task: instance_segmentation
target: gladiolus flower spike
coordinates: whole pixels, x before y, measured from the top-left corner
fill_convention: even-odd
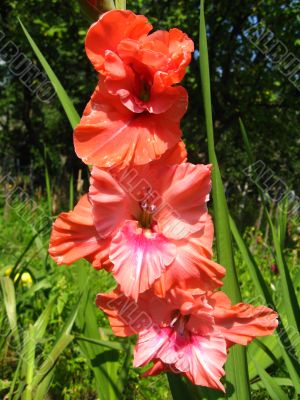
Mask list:
[[[49,253],[58,264],[70,264],[83,257],[97,269],[104,268],[113,275],[118,285],[116,290],[107,294],[98,294],[96,304],[108,315],[113,332],[118,336],[138,335],[134,353],[134,367],[152,364],[143,376],[155,375],[165,371],[183,374],[195,384],[225,391],[220,379],[223,375],[228,349],[236,343],[246,346],[254,337],[270,335],[277,326],[277,313],[264,306],[256,307],[243,303],[232,305],[227,296],[220,290],[226,269],[212,260],[213,223],[207,209],[211,185],[211,165],[195,165],[188,163],[184,144],[181,140],[180,122],[187,108],[188,98],[186,90],[179,84],[185,75],[194,47],[192,40],[178,29],[151,32],[152,28],[146,17],[124,10],[112,10],[101,15],[88,31],[85,44],[88,57],[99,75],[99,81],[74,132],[74,144],[77,155],[86,163],[92,165],[89,192],[80,199],[73,211],[60,214],[53,226],[50,240]]]

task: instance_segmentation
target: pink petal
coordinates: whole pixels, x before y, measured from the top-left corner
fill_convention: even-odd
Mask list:
[[[149,329],[154,325],[150,315],[147,310],[143,305],[135,303],[133,299],[127,297],[118,289],[117,289],[110,293],[106,293],[98,294],[96,300],[96,305],[108,315],[111,327],[115,335],[120,336],[130,336],[142,331]]]
[[[174,239],[182,239],[203,228],[207,218],[207,208],[206,204],[209,198],[209,194],[211,185],[210,175],[211,165],[195,165],[186,163],[171,167],[165,171],[161,185],[162,187],[162,205],[160,210],[156,216],[159,231],[167,237]]]
[[[246,345],[257,336],[266,336],[272,334],[278,325],[277,317],[278,317],[277,313],[271,309],[264,306],[255,307],[249,304],[241,303],[231,306],[230,301],[226,300],[226,295],[218,292],[211,295],[209,302],[214,306],[214,317],[216,326],[222,333],[228,343],[229,346],[235,343]]]
[[[189,336],[181,336],[175,331],[169,328],[155,329],[150,329],[139,334],[139,338],[134,351],[134,367],[142,366],[154,360],[160,359],[166,367],[185,374],[194,384],[218,389],[224,391],[224,387],[219,380],[224,374],[223,366],[227,357],[226,342],[222,336],[216,332],[208,336],[199,336],[195,335]]]
[[[91,164],[106,168],[116,166],[123,168],[131,164],[144,165],[159,158],[168,150],[174,147],[180,139],[182,133],[180,129],[180,120],[185,112],[187,105],[187,94],[183,88],[176,88],[177,97],[174,96],[174,104],[169,110],[160,114],[138,113],[133,113],[122,104],[118,96],[114,96],[105,91],[104,85],[100,82],[84,112],[80,122],[74,131],[74,143],[76,154],[87,164]]]
[[[59,264],[70,264],[82,258],[85,258],[92,262],[98,254],[97,268],[101,267],[103,262],[108,259],[108,253],[109,241],[101,240],[98,235],[93,223],[92,212],[92,207],[86,194],[79,201],[74,210],[67,213],[61,213],[53,225],[49,247],[49,253],[54,260]]]
[[[139,228],[137,221],[127,221],[113,239],[110,248],[110,259],[114,265],[112,272],[115,278],[120,285],[124,294],[137,300],[139,294],[149,289],[156,279],[158,279],[162,273],[173,260],[176,254],[176,247],[160,234]]]
[[[192,336],[190,345],[183,349],[183,356],[175,363],[175,367],[179,370],[185,372],[186,376],[196,385],[204,386],[220,390],[225,391],[224,387],[220,381],[220,379],[224,374],[223,366],[227,358],[226,343],[223,337],[215,332],[215,334],[207,337],[201,336]]]
[[[137,367],[145,365],[154,359],[158,357],[161,347],[167,346],[170,339],[171,330],[169,329],[151,328],[143,332],[139,335],[134,351],[134,359],[133,363],[134,367]]]
[[[89,197],[93,206],[92,212],[95,226],[100,237],[104,238],[112,235],[115,231],[124,221],[126,219],[130,218],[130,199],[126,193],[115,179],[109,172],[99,168],[94,167],[92,171],[91,184],[89,191]]]
[[[201,233],[196,233],[187,239],[174,242],[177,247],[177,254],[176,258],[166,271],[161,278],[161,284],[166,292],[172,287],[176,287],[184,289],[194,289],[198,288],[204,290],[211,290],[222,286],[222,279],[225,275],[225,269],[220,265],[210,259],[208,250],[206,247],[208,241],[207,241],[206,237],[202,238]]]

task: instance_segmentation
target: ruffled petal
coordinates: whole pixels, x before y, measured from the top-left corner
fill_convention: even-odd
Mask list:
[[[193,335],[188,337],[180,335],[170,328],[154,329],[152,328],[144,332],[140,333],[134,352],[134,366],[136,367],[145,365],[151,361],[157,362],[158,358],[165,365],[164,369],[160,363],[159,370],[168,369],[183,373],[196,385],[205,386],[224,391],[224,387],[220,381],[220,379],[224,374],[223,366],[227,358],[226,343],[224,338],[216,332],[208,336],[199,336]]]
[[[154,359],[161,358],[157,355],[160,353],[161,349],[167,346],[170,339],[170,335],[172,334],[172,330],[166,328],[162,329],[158,328],[151,328],[139,334],[138,340],[135,347],[134,352],[134,359],[133,363],[134,367],[144,366],[145,365]],[[170,358],[173,354],[169,354]]]
[[[125,108],[117,97],[108,94],[100,83],[97,87],[91,99],[86,108],[79,124],[74,130],[74,144],[76,153],[85,163],[96,165],[100,167],[110,167],[119,166],[123,168],[129,165],[143,165],[159,158],[168,150],[174,147],[179,141],[182,133],[179,125],[181,118],[187,109],[187,94],[183,88],[178,88],[176,97],[173,106],[163,114],[152,114],[146,113],[136,114]]]
[[[147,17],[140,15],[136,15],[132,12],[127,10],[112,10],[100,16],[99,20],[91,26],[87,34],[85,44],[87,55],[97,71],[102,72],[105,55],[106,50],[110,50],[116,53],[117,47],[121,40],[125,38],[140,39],[146,36],[152,29],[152,25],[148,23]]]
[[[207,206],[206,204],[209,199],[209,195],[211,186],[211,181],[210,177],[211,165],[195,165],[188,163],[175,166],[169,168],[164,172],[164,176],[161,180],[161,189],[162,203],[159,210],[155,216],[158,224],[158,230],[163,233],[166,237],[174,239],[180,239],[185,238],[204,227],[207,220]]]
[[[152,327],[153,323],[150,315],[145,308],[138,304],[132,299],[127,297],[118,289],[117,289],[110,293],[106,293],[98,294],[96,298],[96,303],[98,307],[108,315],[111,327],[115,335],[120,336],[130,336],[142,331],[146,330]]]
[[[113,239],[110,248],[110,259],[114,266],[112,270],[114,276],[125,295],[137,300],[140,293],[144,292],[151,287],[155,280],[159,278],[166,268],[173,261],[176,254],[176,247],[160,234],[139,228],[137,221],[127,221]]]
[[[272,334],[277,327],[278,326],[277,313],[273,310],[264,306],[255,307],[249,304],[241,303],[231,306],[230,301],[225,299],[227,297],[224,293],[220,294],[218,292],[210,295],[209,302],[214,306],[214,311],[213,313],[216,326],[224,336],[229,346],[235,343],[246,345],[257,336],[266,336]]]
[[[176,259],[173,262],[155,285],[156,291],[165,293],[173,287],[181,288],[186,290],[191,289],[213,290],[223,285],[222,280],[225,275],[225,269],[219,264],[211,260],[211,256],[205,246],[207,243],[207,238],[202,238],[201,234],[194,234],[194,235],[185,240],[176,241],[177,251]]]
[[[187,377],[191,380],[193,384],[204,386],[219,390],[225,391],[224,385],[220,382],[220,378],[225,374],[223,367],[227,357],[226,342],[222,336],[215,333],[214,335],[206,336],[197,336],[193,335],[191,338],[191,343],[184,350],[182,357],[175,363],[175,367],[179,370],[184,372]]]
[[[92,215],[92,208],[87,195],[84,195],[74,209],[74,210],[67,213],[61,213],[53,225],[52,233],[50,238],[49,253],[54,260],[59,264],[70,264],[82,258],[86,258],[88,261],[93,262],[97,256],[97,268],[100,268],[104,262],[108,260],[108,253],[109,241],[100,239],[94,226]]]
[[[93,206],[92,213],[95,226],[100,237],[105,238],[111,236],[125,220],[130,218],[130,198],[128,195],[114,178],[114,176],[107,171],[96,167],[94,167],[92,171],[91,180],[91,185],[89,191],[89,197]]]

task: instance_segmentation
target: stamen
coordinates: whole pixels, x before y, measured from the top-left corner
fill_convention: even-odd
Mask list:
[[[151,228],[152,222],[152,215],[156,210],[156,205],[150,203],[150,204],[145,200],[140,203],[140,206],[142,210],[142,212],[139,220],[141,227],[146,228]]]

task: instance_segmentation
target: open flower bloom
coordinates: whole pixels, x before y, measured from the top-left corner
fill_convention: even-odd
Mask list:
[[[170,287],[176,284],[180,286],[192,281],[200,288],[211,289],[222,285],[221,279],[224,275],[224,268],[210,260],[212,231],[212,222],[208,214],[206,204],[209,199],[211,166],[186,163],[163,168],[157,161],[150,165],[137,168],[128,168],[112,174],[95,166],[92,171],[91,184],[89,194],[95,227],[99,236],[104,239],[110,238],[109,258],[113,265],[112,272],[125,295],[137,300],[140,293],[146,291],[162,276],[162,281],[156,289],[165,292]]]
[[[166,151],[172,149],[180,140],[182,133],[180,127],[180,121],[187,108],[187,95],[183,88],[179,88],[178,92],[174,97],[175,102],[173,107],[160,114],[135,113],[126,108],[117,98],[106,92],[101,79],[96,89],[85,109],[80,122],[74,130],[74,144],[76,153],[85,163],[107,168],[116,167],[125,167],[131,164],[140,165],[146,164],[161,157]]]
[[[58,264],[69,264],[80,258],[84,258],[93,263],[94,268],[112,268],[112,273],[126,295],[136,300],[141,292],[145,291],[155,284],[155,292],[162,295],[170,288],[176,285],[183,288],[190,287],[198,287],[211,290],[222,285],[221,281],[225,272],[224,268],[211,260],[211,251],[213,232],[213,225],[206,206],[210,189],[210,166],[183,163],[178,165],[170,165],[186,156],[184,149],[180,145],[161,159],[143,167],[109,171],[97,168],[93,168],[89,195],[82,198],[73,211],[61,214],[53,225],[50,243],[49,253]]]
[[[223,366],[226,360],[228,348],[235,343],[246,345],[256,336],[265,336],[273,333],[278,324],[276,312],[264,306],[255,307],[251,305],[242,303],[233,306],[227,296],[221,292],[184,291],[180,289],[174,289],[167,293],[166,298],[160,298],[154,295],[151,290],[140,296],[138,303],[134,303],[131,299],[125,297],[118,289],[108,294],[98,294],[96,301],[98,307],[108,314],[113,332],[118,336],[128,336],[138,333],[138,338],[134,353],[134,367],[144,366],[151,362],[155,363],[144,375],[154,375],[164,371],[170,371],[183,374],[195,384],[225,391],[220,379],[224,374]]]
[[[72,211],[61,213],[53,225],[49,246],[49,254],[59,265],[64,264],[69,265],[82,258],[92,263],[94,267],[98,269],[104,267],[108,269],[111,264],[108,257],[108,253],[111,240],[110,238],[104,239],[99,236],[94,224],[92,212],[92,206],[87,194],[82,196],[78,203]],[[185,162],[187,157],[186,149],[184,144],[181,140],[175,147],[165,153],[159,161],[153,162],[153,167],[160,167],[161,164],[168,166],[179,163]]]
[[[86,108],[79,124],[74,131],[74,144],[77,155],[86,163],[104,167],[119,166],[124,167],[130,164],[142,165],[157,159],[181,139],[180,121],[186,110],[188,101],[187,93],[183,87],[171,85],[180,82],[190,61],[194,43],[178,29],[173,29],[169,32],[160,31],[147,35],[152,28],[144,16],[136,15],[130,11],[114,10],[102,15],[98,21],[92,25],[88,32],[86,40],[86,50],[88,56],[101,76],[99,83]]]
[[[135,14],[127,10],[114,10],[104,14],[92,25],[87,34],[86,41],[86,52],[97,71],[105,77],[104,85],[110,94],[119,96],[122,103],[130,110],[137,113],[147,111],[160,114],[170,108],[175,102],[179,88],[171,85],[179,83],[184,76],[186,69],[191,59],[191,54],[194,49],[193,41],[185,34],[176,28],[169,31],[158,31],[148,34],[152,30],[152,26],[144,16]]]

